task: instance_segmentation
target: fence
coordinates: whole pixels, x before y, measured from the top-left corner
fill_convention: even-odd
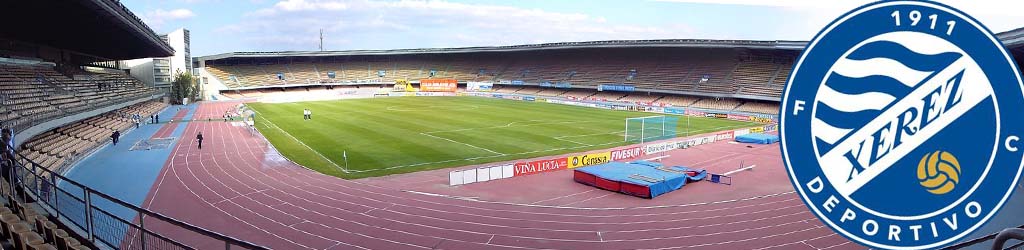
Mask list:
[[[513,165],[509,164],[509,165],[496,166],[482,167],[464,170],[452,171],[449,174],[449,183],[451,186],[467,184],[479,182],[483,182],[513,177],[514,174],[513,169]]]
[[[43,167],[18,153],[15,166],[10,170],[15,178],[10,183],[10,190],[21,190],[13,196],[23,202],[34,201],[60,222],[87,240],[102,248],[142,250],[181,249],[197,249],[196,244],[203,244],[207,249],[210,244],[223,245],[225,249],[249,249],[262,250],[268,248],[214,232],[144,209],[90,188]],[[163,234],[173,233],[177,239],[171,239]],[[194,244],[186,244],[181,241],[186,240]],[[160,233],[155,232],[153,228],[159,228]]]
[[[646,155],[658,154],[677,149],[682,149],[723,140],[731,140],[737,136],[753,133],[777,131],[777,124],[768,124],[761,126],[707,134],[697,137],[692,137],[675,140],[671,140],[596,153],[571,155],[567,157],[558,157],[528,162],[518,162],[511,164],[481,167],[454,171],[449,172],[449,185],[452,186],[476,183],[546,172],[557,171],[591,165],[636,158]]]

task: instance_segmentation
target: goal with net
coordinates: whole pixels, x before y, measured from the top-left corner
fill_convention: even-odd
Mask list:
[[[676,129],[679,118],[674,116],[649,116],[645,117],[626,118],[625,125],[626,127],[624,136],[625,142],[642,143],[652,141],[672,138],[676,137]]]

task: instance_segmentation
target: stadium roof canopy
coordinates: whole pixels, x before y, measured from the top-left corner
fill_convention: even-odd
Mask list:
[[[270,52],[234,52],[200,57],[198,61],[213,61],[231,58],[263,58],[286,57],[321,57],[340,56],[393,55],[433,54],[462,53],[509,52],[574,49],[615,48],[650,48],[663,47],[686,48],[737,48],[760,49],[801,50],[806,46],[806,41],[770,41],[736,40],[681,39],[667,39],[663,40],[621,40],[553,43],[503,46],[444,48],[399,49],[389,50],[358,50],[336,51],[292,51]]]
[[[101,59],[114,60],[169,56],[173,54],[173,49],[160,39],[158,35],[118,1],[114,0],[18,0],[14,1],[5,1],[0,10],[0,23],[4,24],[0,31],[0,38],[31,43],[75,52]]]
[[[619,40],[551,43],[503,46],[464,47],[454,48],[431,48],[409,49],[377,50],[314,51],[247,52],[233,52],[199,57],[198,61],[215,61],[223,59],[258,58],[309,57],[353,56],[396,55],[459,53],[510,52],[570,49],[618,48],[642,48],[663,47],[686,48],[735,48],[781,50],[802,51],[808,41],[789,41],[727,40],[699,39],[661,39],[659,40]],[[1024,27],[996,34],[997,38],[1017,55],[1024,53]]]
[[[1024,52],[1024,27],[1000,33],[996,35],[999,40],[1009,49],[1015,54],[1019,54]]]

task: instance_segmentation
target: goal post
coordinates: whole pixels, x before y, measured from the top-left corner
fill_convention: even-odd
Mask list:
[[[658,140],[673,138],[676,136],[676,129],[679,118],[674,116],[649,116],[645,117],[626,118],[625,125],[624,142],[641,143]]]

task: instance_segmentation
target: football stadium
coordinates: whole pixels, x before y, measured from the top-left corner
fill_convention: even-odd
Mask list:
[[[187,28],[160,35],[134,10],[115,0],[37,0],[5,3],[0,41],[0,125],[4,130],[2,201],[0,208],[0,239],[3,249],[834,249],[868,249],[833,230],[808,209],[791,182],[779,146],[780,107],[784,89],[808,41],[686,39],[580,41],[468,47],[403,48],[374,50],[226,51],[201,56],[191,54],[190,44],[226,42],[191,39]],[[1024,227],[1024,183],[991,222],[944,249],[1022,249],[1024,242],[1000,238],[1000,230]],[[995,33],[1018,64],[1024,60],[1024,28]],[[957,230],[956,219],[921,229],[922,238],[942,230]],[[888,233],[917,239],[915,231]]]

